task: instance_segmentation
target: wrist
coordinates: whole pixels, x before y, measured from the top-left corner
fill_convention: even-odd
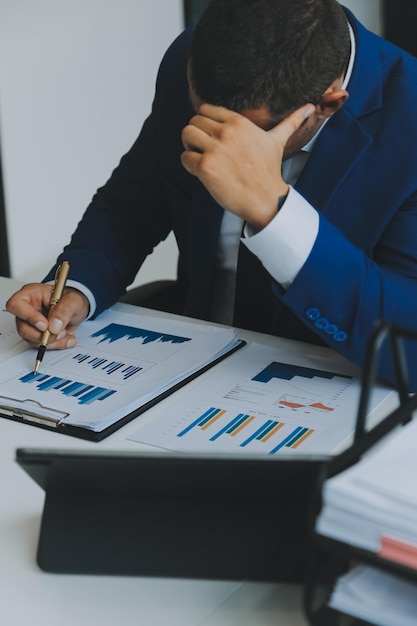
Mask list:
[[[81,308],[84,309],[84,317],[86,318],[89,316],[90,312],[90,303],[88,299],[84,293],[80,290],[75,287],[70,286],[66,288],[65,292],[71,292],[75,294],[80,297],[82,304]]]
[[[280,193],[277,200],[276,199],[273,206],[273,210],[268,211],[267,215],[256,215],[254,220],[247,220],[247,223],[250,224],[251,228],[254,232],[259,232],[269,224],[276,216],[279,211],[282,207],[286,200],[288,196],[290,187],[289,188],[288,184],[286,190]]]

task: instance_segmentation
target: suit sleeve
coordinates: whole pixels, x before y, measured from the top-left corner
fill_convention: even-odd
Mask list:
[[[395,215],[378,242],[372,258],[354,244],[324,216],[320,215],[319,230],[315,243],[309,256],[290,288],[281,296],[283,301],[311,331],[331,347],[353,362],[362,365],[370,336],[379,320],[417,331],[417,194],[406,202]],[[410,341],[406,345],[410,382],[413,388],[417,388],[417,342]],[[380,374],[385,380],[393,382],[395,378],[387,345],[382,352]]]
[[[161,150],[164,144],[164,132],[160,129],[161,103],[166,100],[167,83],[171,91],[174,72],[185,77],[186,55],[190,32],[185,31],[169,48],[162,61],[159,69],[152,111],[133,146],[123,157],[106,184],[98,189],[67,246],[57,260],[57,265],[65,258],[71,263],[71,279],[82,283],[93,293],[96,300],[96,315],[117,301],[125,292],[127,286],[132,283],[141,265],[157,244],[166,238],[172,229],[171,219],[160,161]],[[44,280],[50,280],[56,270],[56,264]],[[177,94],[187,93],[182,84],[177,87]],[[163,111],[169,106],[173,108],[175,103],[168,102]]]
[[[147,255],[151,253],[155,245],[167,236],[170,230],[169,217],[165,207],[155,150],[155,130],[151,115],[144,125],[140,135],[128,153],[123,157],[107,183],[97,191],[69,243],[58,260],[67,259],[71,265],[71,278],[84,284],[96,297],[96,315],[117,301],[134,279],[136,274]]]

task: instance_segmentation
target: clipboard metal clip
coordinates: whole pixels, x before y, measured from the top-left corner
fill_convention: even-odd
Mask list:
[[[28,399],[20,400],[4,396],[0,396],[0,414],[15,419],[40,424],[45,426],[57,428],[69,415],[69,413],[48,407],[44,406],[40,403],[34,400]]]

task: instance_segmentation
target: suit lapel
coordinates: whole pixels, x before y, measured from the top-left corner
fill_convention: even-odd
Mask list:
[[[317,141],[306,165],[296,184],[296,189],[316,208],[324,213],[331,198],[362,154],[372,142],[372,138],[350,114],[347,110],[342,109],[330,120]],[[345,138],[349,137],[348,143]]]
[[[371,40],[374,36],[359,23],[350,11],[346,10],[347,16],[353,28],[356,45],[355,63],[349,83],[348,90],[351,94],[342,109],[331,118],[318,138],[311,155],[296,185],[296,189],[316,208],[324,213],[331,198],[357,161],[373,140],[361,118],[371,116],[382,107],[382,87],[381,62],[376,48]]]

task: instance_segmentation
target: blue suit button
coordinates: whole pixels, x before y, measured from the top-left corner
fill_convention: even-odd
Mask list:
[[[337,326],[334,324],[330,324],[324,329],[326,333],[326,334],[333,335],[337,333],[338,331],[338,326]]]
[[[318,319],[320,316],[320,312],[318,308],[313,307],[306,310],[306,317],[311,320],[313,321]]]
[[[324,317],[320,317],[320,318],[316,320],[314,325],[319,329],[326,331],[330,324],[328,319]]]
[[[347,338],[347,333],[344,331],[340,330],[334,334],[333,339],[338,342],[342,342],[346,340]]]

